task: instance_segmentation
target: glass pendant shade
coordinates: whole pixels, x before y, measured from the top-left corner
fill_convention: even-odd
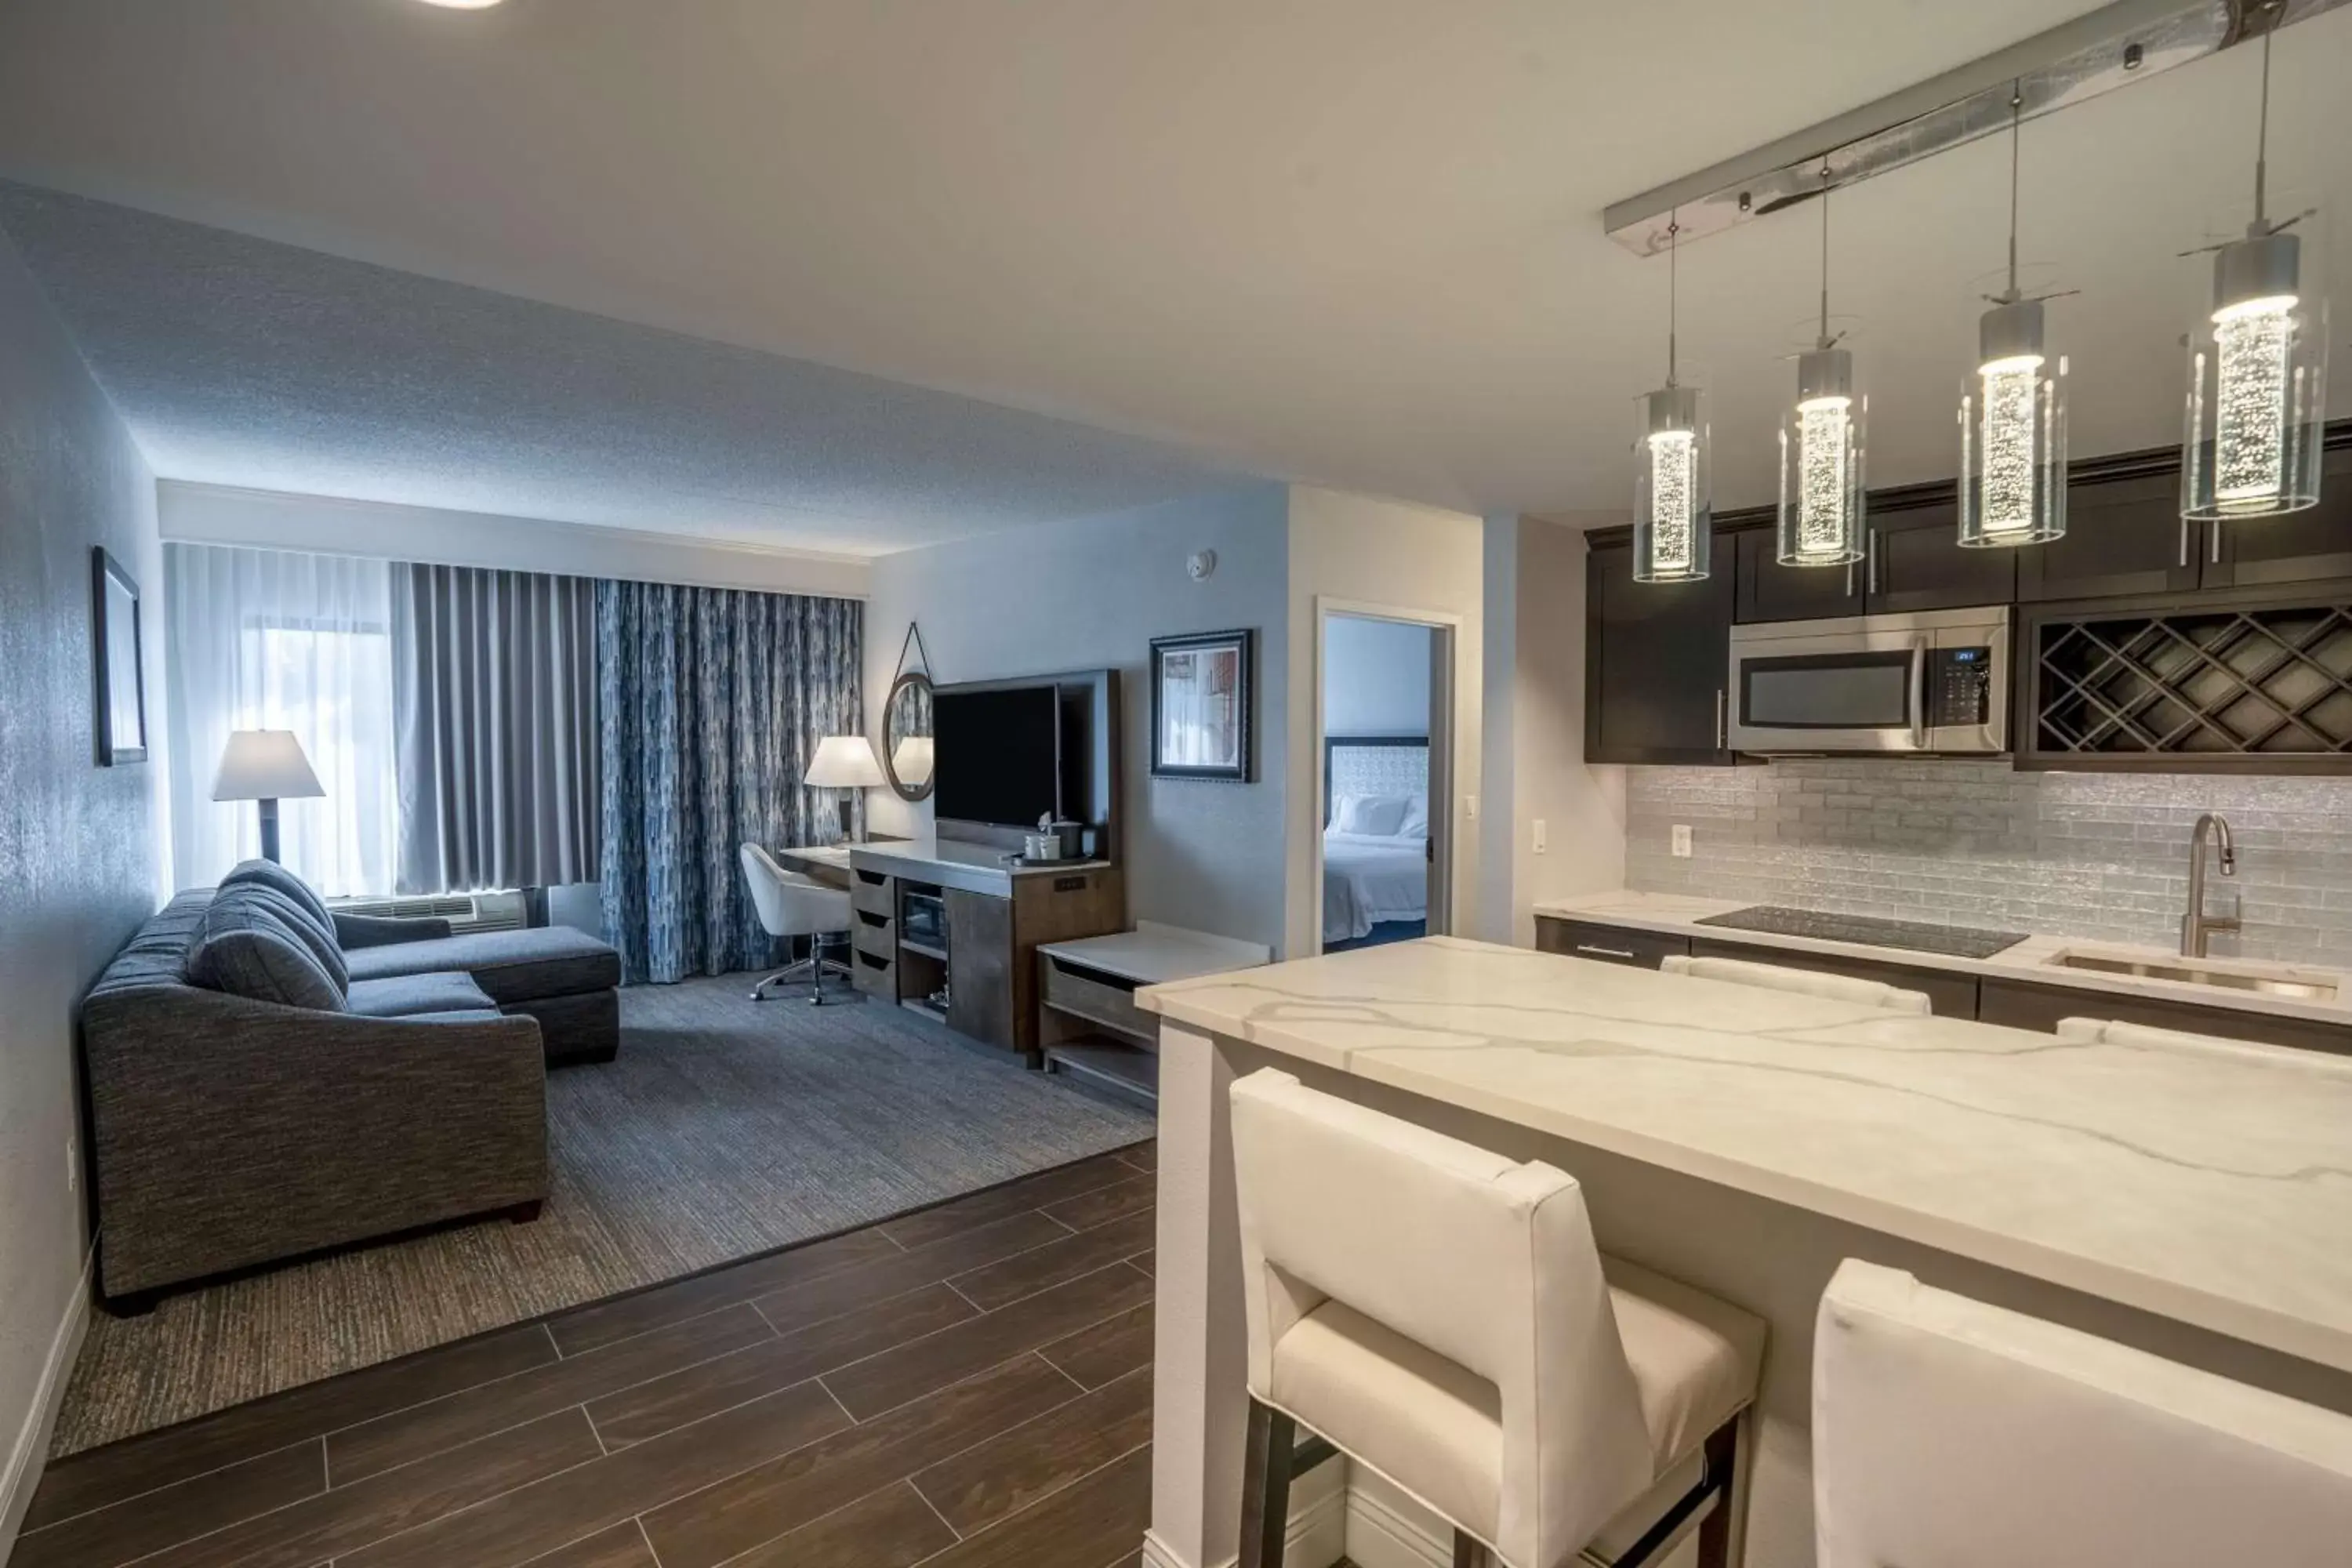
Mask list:
[[[1851,353],[1829,346],[1799,356],[1799,396],[1783,419],[1780,433],[1780,479],[1778,517],[1778,558],[1781,564],[1802,567],[1843,566],[1863,560],[1864,553],[1864,441],[1866,400],[1855,392]]]
[[[1960,444],[1958,542],[1969,547],[2002,547],[2050,542],[2064,535],[2066,512],[2065,359],[2046,353],[2042,301],[2027,300],[2000,303],[1980,319],[1980,366],[1963,384],[1958,419]]]
[[[1635,446],[1634,578],[1646,584],[1706,580],[1710,572],[1712,530],[1708,433],[1700,388],[1670,385],[1639,398]]]
[[[2319,502],[2326,403],[2326,321],[2325,299],[2305,285],[2326,276],[2303,232],[2255,232],[2217,251],[2210,310],[2200,313],[2188,338],[2188,391],[2184,425],[2181,507],[2185,518],[2210,522],[2283,516]]]

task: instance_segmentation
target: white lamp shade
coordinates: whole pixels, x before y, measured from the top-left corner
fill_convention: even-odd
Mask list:
[[[891,761],[892,769],[900,784],[910,786],[929,783],[935,763],[934,742],[932,736],[910,736],[902,737],[893,751]]]
[[[812,787],[853,788],[878,786],[887,783],[872,742],[864,735],[834,735],[822,739],[803,782]]]
[[[212,795],[215,801],[227,801],[319,797],[325,793],[292,731],[247,730],[233,731],[223,752]]]

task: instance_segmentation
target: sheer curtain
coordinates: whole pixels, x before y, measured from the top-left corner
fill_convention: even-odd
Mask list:
[[[256,807],[250,802],[215,803],[210,798],[215,773],[230,731],[248,728],[287,729],[296,733],[325,792],[324,798],[286,801],[280,809],[284,863],[329,896],[391,893],[394,883],[397,830],[389,566],[384,562],[169,542],[164,550],[174,878],[181,888],[213,884],[237,861],[259,853]]]

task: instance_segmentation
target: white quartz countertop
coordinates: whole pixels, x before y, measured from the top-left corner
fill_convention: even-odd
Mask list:
[[[2352,1060],[2257,1044],[2147,1047],[2092,1043],[1453,939],[1434,938],[1150,987],[1137,1001],[1167,1020],[2069,1287],[2345,1371],[2352,1371]]]
[[[1756,946],[1781,948],[2027,982],[2045,985],[2121,994],[2352,1026],[2352,973],[2300,963],[2273,964],[2222,957],[2186,961],[2210,968],[2291,969],[2299,976],[2317,977],[2335,985],[2335,998],[2321,1000],[2063,967],[2051,961],[2066,952],[2167,963],[2185,962],[2168,949],[2036,934],[1990,958],[1976,959],[1896,948],[1701,924],[1703,920],[1756,906],[1757,900],[1612,890],[1536,905],[1534,914]]]

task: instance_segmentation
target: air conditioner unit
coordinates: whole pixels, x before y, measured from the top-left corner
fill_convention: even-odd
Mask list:
[[[345,898],[327,900],[331,909],[340,913],[385,918],[440,918],[449,921],[453,933],[523,928],[528,922],[524,894],[516,890],[477,894],[404,898]]]

